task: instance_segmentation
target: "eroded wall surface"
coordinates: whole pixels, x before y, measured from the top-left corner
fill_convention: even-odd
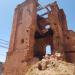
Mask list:
[[[28,65],[27,67],[28,64],[26,63],[33,58],[33,49],[34,41],[35,43],[34,37],[36,26],[36,5],[35,0],[30,0],[32,1],[27,1],[24,3],[20,5],[18,5],[15,11],[13,26],[12,34],[11,35],[10,46],[9,51],[7,55],[6,63],[5,64],[5,68],[4,75],[25,75],[25,73],[27,69]]]
[[[65,46],[65,53],[67,61],[72,62],[74,62],[75,64],[75,32],[71,31],[73,30],[68,30],[66,33],[65,44],[66,48]]]

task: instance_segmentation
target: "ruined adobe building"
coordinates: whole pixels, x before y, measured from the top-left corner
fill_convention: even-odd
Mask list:
[[[49,4],[43,8],[41,7],[40,6],[38,2],[36,1],[38,0],[26,0],[26,1],[16,7],[15,12],[13,24],[13,28],[11,36],[10,45],[9,50],[7,54],[7,59],[6,59],[4,75],[25,75],[26,72],[31,64],[33,64],[38,61],[37,58],[41,60],[44,55],[45,55],[46,51],[45,49],[47,45],[51,45],[52,54],[53,54],[57,51],[59,50],[63,55],[63,56],[67,61],[75,63],[75,32],[74,32],[70,30],[68,30],[67,26],[66,17],[64,12],[63,9],[59,9],[59,8],[56,2],[55,2],[51,4]],[[42,10],[45,9],[47,10],[47,12],[41,15],[37,14],[38,11]],[[50,28],[47,29],[46,26],[49,26],[50,24]],[[48,17],[43,17],[46,15],[48,15]]]

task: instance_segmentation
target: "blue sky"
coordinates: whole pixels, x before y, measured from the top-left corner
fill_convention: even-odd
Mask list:
[[[11,29],[12,28],[13,16],[15,7],[20,3],[21,3],[25,0],[1,0],[0,3],[0,39],[3,39],[9,42],[8,43],[9,44]],[[68,27],[70,30],[74,30],[75,32],[75,0],[39,0],[39,1],[42,5],[43,6],[47,4],[52,2],[57,1],[61,9],[62,8],[63,8],[66,14],[67,19]],[[5,61],[6,53],[8,50],[9,49],[2,48],[0,45],[0,57],[0,61],[4,61],[3,62]],[[6,43],[6,42],[0,40],[0,44],[1,45],[3,46],[5,45],[1,43],[1,42]],[[8,45],[6,45],[4,46],[8,47]]]

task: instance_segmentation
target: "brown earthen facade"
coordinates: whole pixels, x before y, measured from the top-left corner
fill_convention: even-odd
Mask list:
[[[68,61],[74,63],[75,63],[75,32],[74,32],[70,30],[68,30],[67,25],[66,17],[64,12],[63,9],[60,9],[57,4],[56,2],[52,3],[53,4],[49,4],[44,8],[40,8],[39,3],[38,4],[37,0],[26,0],[26,1],[16,7],[13,21],[13,25],[11,37],[10,42],[9,50],[7,54],[7,58],[5,64],[4,75],[25,75],[25,74],[30,66],[43,58],[43,57],[46,53],[46,49],[45,51],[47,45],[51,45],[52,54],[54,54],[56,51],[60,51],[58,52],[62,53],[63,57],[64,58]],[[38,10],[39,11],[43,9],[46,9],[47,11],[48,12],[41,15],[37,14]],[[51,27],[47,29],[45,27],[49,25]],[[46,17],[45,19],[44,15],[48,15],[47,19]]]

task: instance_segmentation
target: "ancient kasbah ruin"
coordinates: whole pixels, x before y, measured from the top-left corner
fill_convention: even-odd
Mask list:
[[[59,8],[57,2],[54,2],[43,7],[39,4],[38,0],[27,0],[20,4],[16,7],[13,21],[13,25],[12,30],[10,42],[9,51],[8,50],[6,61],[4,65],[4,75],[75,75],[75,41],[75,32],[71,31],[73,30],[68,30],[66,18],[64,11],[64,10]],[[63,67],[61,66],[63,69],[61,69],[60,67],[60,72],[62,73],[58,73],[55,71],[59,68],[56,68],[53,70],[52,69],[50,70],[49,68],[53,67],[57,67],[56,66],[55,60],[57,63],[58,61],[58,67],[60,63],[65,64],[67,64]],[[46,50],[45,50],[47,45],[50,45],[51,47],[51,55],[46,55]],[[41,15],[40,14],[39,16],[38,11],[42,10],[45,9],[48,11]],[[37,66],[31,69],[31,66],[35,65],[37,62]],[[50,66],[49,65],[51,64],[49,63],[54,64]],[[29,71],[30,68],[32,72]],[[53,63],[50,62],[53,61],[55,62],[51,62]],[[37,73],[34,73],[35,71]],[[35,69],[38,68],[37,70]],[[64,69],[65,69],[65,71],[63,70]],[[66,66],[66,68],[64,67]],[[63,72],[61,72],[62,70]],[[52,72],[56,72],[54,73]],[[34,72],[33,71],[34,69]],[[29,72],[31,73],[28,73]]]

